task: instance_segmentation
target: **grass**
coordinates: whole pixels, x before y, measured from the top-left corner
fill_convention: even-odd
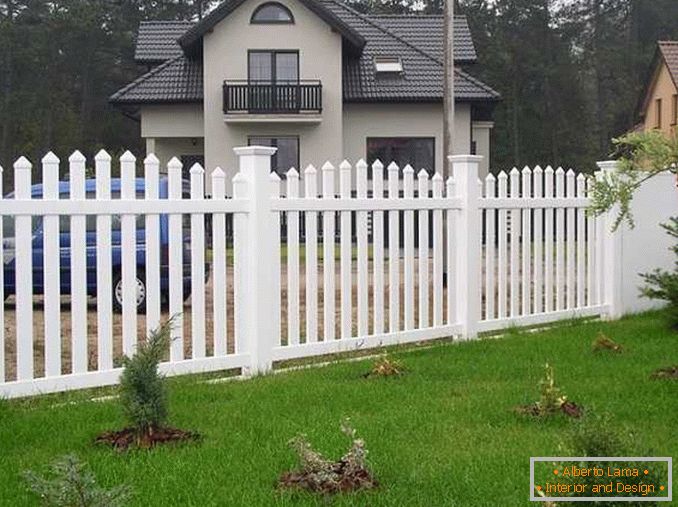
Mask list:
[[[529,505],[529,457],[567,454],[567,435],[574,422],[561,417],[541,422],[512,413],[514,405],[536,401],[544,362],[554,364],[557,384],[590,415],[606,415],[615,427],[634,434],[637,455],[678,456],[678,441],[675,437],[676,381],[649,380],[650,373],[659,367],[678,363],[677,335],[667,328],[661,314],[650,313],[613,322],[568,323],[561,327],[533,333],[510,332],[507,337],[460,344],[439,344],[429,348],[393,349],[390,356],[403,362],[408,373],[398,378],[362,379],[372,360],[339,363],[324,367],[259,377],[247,381],[208,384],[200,377],[171,378],[171,425],[204,434],[202,442],[144,452],[137,451],[121,454],[91,445],[97,433],[124,425],[116,401],[86,402],[93,393],[76,393],[0,403],[0,504],[18,506],[39,504],[26,490],[19,475],[25,468],[39,470],[54,458],[72,452],[88,463],[102,485],[129,484],[135,492],[135,506],[271,505],[461,505],[466,506]],[[306,494],[275,491],[278,474],[297,466],[286,442],[296,434],[303,431],[317,448],[331,458],[338,458],[348,444],[338,427],[343,416],[350,416],[360,436],[366,440],[370,461],[381,486],[373,492],[323,499]],[[595,354],[590,351],[593,339],[601,331],[626,347],[624,354]],[[99,396],[111,390],[97,390]]]

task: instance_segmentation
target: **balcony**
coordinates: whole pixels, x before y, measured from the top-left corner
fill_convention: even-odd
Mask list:
[[[322,85],[320,81],[301,81],[277,83],[244,81],[225,81],[223,85],[223,110],[226,116],[226,121],[245,122],[255,122],[259,121],[274,122],[278,121],[289,122],[319,122],[322,109]]]

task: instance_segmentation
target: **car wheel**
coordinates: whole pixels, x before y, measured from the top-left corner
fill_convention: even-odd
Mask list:
[[[136,309],[138,314],[145,313],[147,292],[145,281],[145,276],[143,271],[137,271],[136,282]],[[115,311],[119,313],[122,312],[122,302],[123,298],[122,289],[122,273],[116,273],[113,278],[113,282],[112,286],[113,292],[113,307]]]

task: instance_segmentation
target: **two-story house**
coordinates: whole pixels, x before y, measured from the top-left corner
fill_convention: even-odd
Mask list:
[[[678,122],[678,41],[659,41],[651,66],[647,81],[639,102],[638,110],[639,122],[635,130],[645,131],[658,130],[668,135],[673,135],[676,131],[676,126]]]
[[[139,118],[148,153],[154,152],[164,165],[172,156],[180,156],[187,166],[197,160],[212,169],[219,166],[233,175],[237,164],[233,147],[251,144],[276,146],[278,150],[273,160],[274,169],[282,175],[291,167],[302,168],[309,164],[362,159],[413,165],[416,170],[443,171],[443,20],[441,16],[362,15],[339,0],[226,0],[199,22],[157,21],[140,24],[135,55],[137,62],[148,66],[149,71],[113,95],[110,101]],[[491,115],[499,94],[460,67],[476,63],[476,53],[465,17],[455,19],[455,152],[483,154],[485,172],[489,166]]]

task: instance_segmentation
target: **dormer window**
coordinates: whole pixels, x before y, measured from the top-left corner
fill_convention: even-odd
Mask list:
[[[401,59],[399,57],[381,56],[374,56],[374,62],[375,68],[377,73],[393,74],[402,73],[403,71],[403,67]]]
[[[252,15],[251,20],[251,24],[294,24],[294,18],[290,10],[285,6],[277,2],[268,2],[258,6]]]

